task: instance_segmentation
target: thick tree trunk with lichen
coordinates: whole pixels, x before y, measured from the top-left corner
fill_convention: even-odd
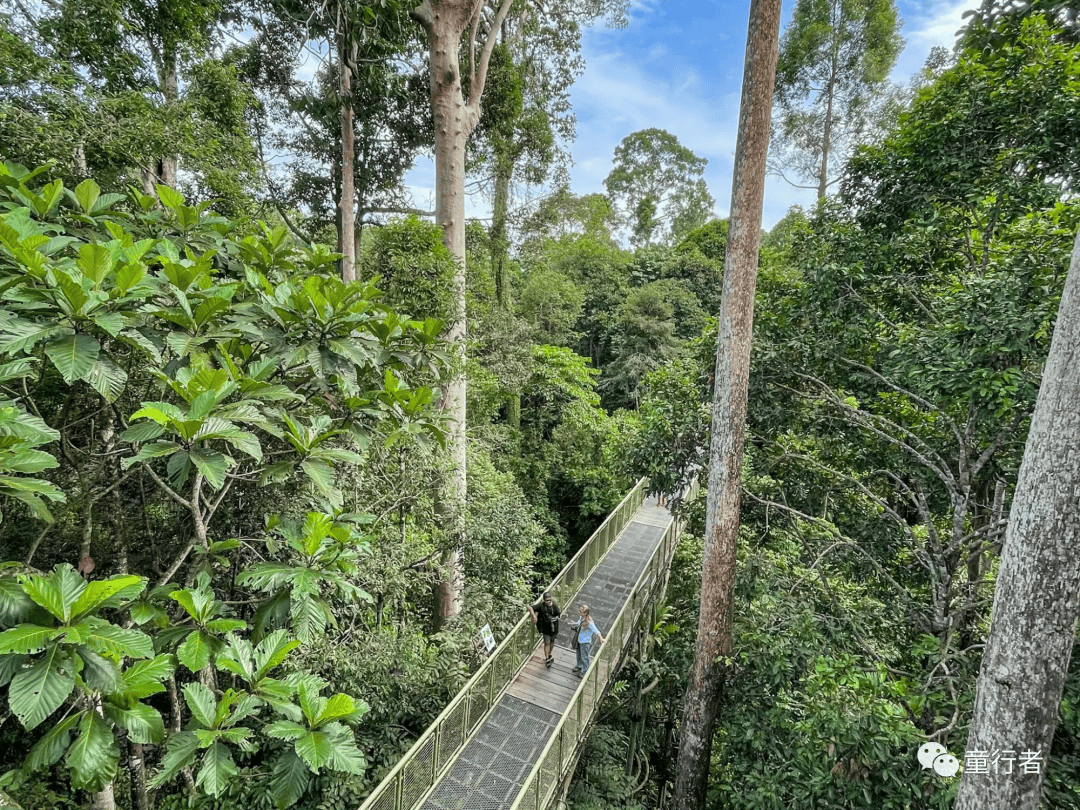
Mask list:
[[[1004,766],[986,773],[965,770],[956,804],[957,810],[1034,810],[1038,807],[1075,635],[1075,624],[1080,608],[1080,376],[1075,372],[1080,360],[1080,235],[1078,231],[1070,267],[1022,461],[1007,529],[996,587],[991,628],[978,679],[974,714],[965,751],[1013,749],[1017,762],[1007,775]],[[1037,769],[1019,767],[1025,752],[1038,752]]]
[[[674,806],[675,810],[698,810],[706,804],[713,732],[724,675],[723,658],[731,652],[734,585],[750,355],[765,172],[778,47],[781,0],[753,0],[750,12],[722,294],[715,373],[708,492],[698,636],[685,699],[680,734],[679,769],[676,778]]]

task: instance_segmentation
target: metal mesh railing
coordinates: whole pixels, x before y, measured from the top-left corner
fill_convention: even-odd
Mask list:
[[[675,520],[669,526],[611,627],[606,644],[602,645],[533,769],[527,778],[510,810],[541,810],[547,807],[574,761],[574,754],[587,732],[592,718],[601,700],[608,681],[614,672],[639,619],[641,610],[654,598],[681,534],[681,521]],[[697,494],[698,484],[695,478],[683,499],[688,502]]]
[[[540,640],[528,617],[524,616],[485,661],[464,687],[362,804],[360,810],[413,810],[450,765],[481,724],[494,705],[496,699],[512,681]],[[643,477],[629,492],[558,575],[548,588],[560,604],[569,603],[607,552],[644,499],[646,482]]]

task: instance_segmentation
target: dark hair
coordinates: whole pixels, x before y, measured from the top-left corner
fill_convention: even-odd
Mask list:
[[[552,596],[553,595],[549,591],[545,591],[542,596],[543,599],[551,598]]]

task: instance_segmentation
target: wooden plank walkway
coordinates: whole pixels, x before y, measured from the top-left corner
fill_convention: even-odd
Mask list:
[[[544,665],[539,644],[512,684],[505,690],[488,716],[423,804],[421,810],[502,810],[512,804],[581,682],[572,672],[577,656],[570,648],[570,623],[578,618],[577,605],[588,604],[594,621],[605,637],[673,518],[665,507],[657,507],[654,500],[646,498],[572,602],[561,606],[564,616],[554,652],[555,663],[549,670]]]

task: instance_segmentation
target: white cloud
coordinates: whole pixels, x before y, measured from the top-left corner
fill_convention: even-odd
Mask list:
[[[952,0],[948,3],[941,0],[931,0],[927,2],[909,2],[904,28],[900,31],[906,40],[906,46],[898,59],[891,76],[892,81],[905,84],[909,78],[922,68],[933,47],[940,46],[951,50],[956,40],[956,34],[966,23],[962,15],[966,10],[977,8],[979,4],[978,0]]]

